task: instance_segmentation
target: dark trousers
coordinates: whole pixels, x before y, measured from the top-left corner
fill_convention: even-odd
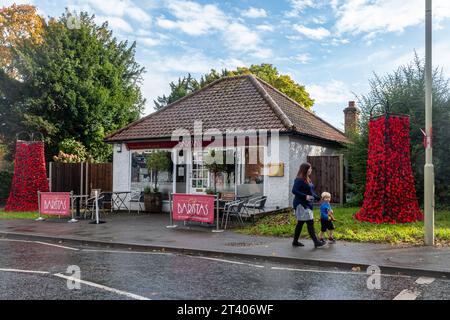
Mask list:
[[[318,241],[315,230],[314,225],[314,220],[311,220],[307,221],[298,221],[297,225],[296,225],[294,237],[294,242],[298,242],[303,226],[306,223],[309,235],[315,244],[319,242]]]

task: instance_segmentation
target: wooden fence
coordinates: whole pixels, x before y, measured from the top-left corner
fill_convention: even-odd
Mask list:
[[[325,191],[332,194],[332,202],[343,204],[344,202],[344,170],[343,155],[337,155],[335,156],[308,156],[307,161],[311,164],[313,169],[311,178],[315,185],[315,190],[318,195]]]
[[[112,191],[113,184],[112,163],[85,163],[71,164],[50,162],[48,166],[50,186],[52,192],[68,192],[72,191],[76,194],[90,194],[92,189],[100,189],[103,191]]]

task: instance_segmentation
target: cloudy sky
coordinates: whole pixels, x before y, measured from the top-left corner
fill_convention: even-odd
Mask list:
[[[59,16],[66,7],[75,11],[83,10],[96,15],[99,22],[107,20],[118,38],[137,42],[137,61],[147,69],[143,86],[144,96],[148,99],[146,114],[153,112],[153,100],[158,96],[169,92],[169,82],[189,73],[198,76],[211,70],[264,63],[274,64],[281,73],[289,74],[297,83],[304,84],[316,102],[314,109],[318,115],[338,127],[343,128],[343,110],[349,100],[354,99],[354,93],[359,95],[367,92],[369,79],[376,73],[382,75],[411,60],[415,49],[420,56],[424,56],[424,12],[425,0],[283,0],[227,0],[223,1],[205,0],[184,1],[178,0],[40,0],[20,1],[0,0],[1,4],[8,5],[14,2],[35,4],[43,16]],[[434,27],[433,44],[433,63],[442,67],[446,76],[450,77],[450,0],[433,0]]]

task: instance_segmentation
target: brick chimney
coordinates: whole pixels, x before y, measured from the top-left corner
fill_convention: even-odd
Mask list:
[[[357,133],[359,132],[358,123],[360,111],[359,110],[356,106],[355,101],[349,101],[348,106],[344,111],[345,117],[345,134],[348,135],[351,133]]]

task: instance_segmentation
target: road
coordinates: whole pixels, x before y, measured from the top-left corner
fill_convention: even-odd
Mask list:
[[[369,289],[367,284],[368,276],[365,271],[316,267],[297,264],[284,264],[271,262],[224,257],[193,256],[163,252],[141,252],[89,247],[81,247],[32,241],[0,239],[0,299],[10,299],[27,300],[31,299],[98,300],[109,299],[192,300],[228,299],[235,300],[276,300],[337,299],[387,300],[396,299],[450,299],[450,281],[446,279],[436,279],[417,276],[381,274],[379,289]],[[76,277],[78,269],[80,277]]]

